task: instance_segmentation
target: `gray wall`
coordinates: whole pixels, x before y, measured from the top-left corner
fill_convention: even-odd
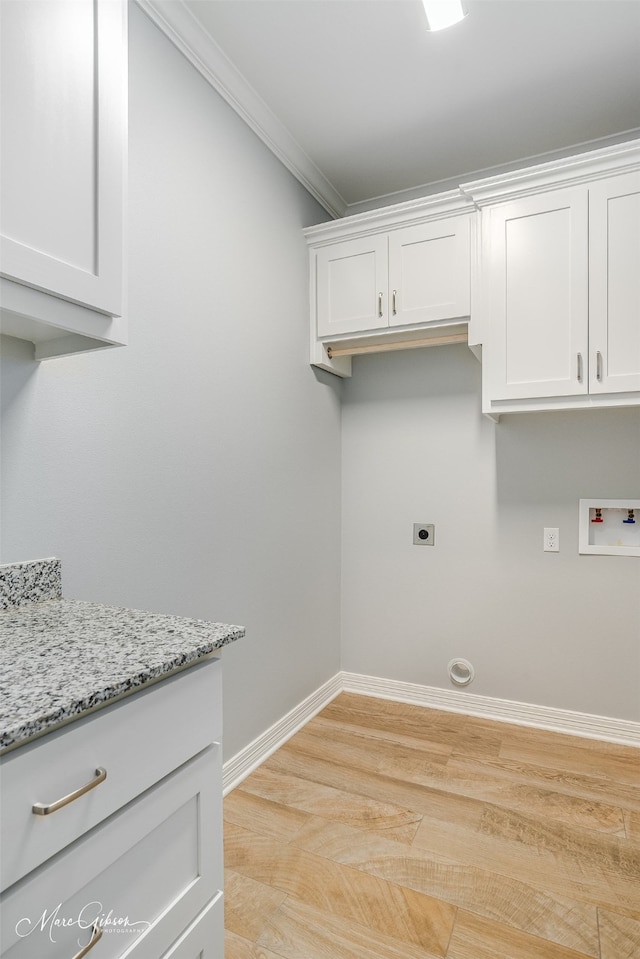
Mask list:
[[[358,358],[343,393],[343,668],[349,671],[451,689],[446,666],[453,656],[469,658],[478,673],[468,692],[632,720],[640,720],[640,558],[578,555],[578,499],[640,496],[640,409],[526,414],[504,417],[497,426],[480,415],[480,365],[464,345]],[[436,544],[434,548],[412,546],[412,523],[436,523]],[[542,546],[544,526],[560,528],[560,553],[544,553]]]
[[[56,555],[62,560],[66,596],[242,624],[248,636],[225,652],[225,755],[233,755],[339,670],[340,454],[339,382],[327,374],[320,381],[308,365],[307,251],[301,229],[328,216],[137,8],[130,5],[129,347],[35,364],[29,344],[3,337],[2,380],[3,433],[2,562]]]

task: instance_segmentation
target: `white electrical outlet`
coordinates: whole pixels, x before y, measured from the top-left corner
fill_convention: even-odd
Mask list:
[[[559,552],[559,528],[544,528],[544,551]]]

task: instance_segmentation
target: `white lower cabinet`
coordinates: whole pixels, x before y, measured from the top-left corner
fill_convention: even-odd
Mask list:
[[[222,833],[222,762],[220,741],[201,747],[199,728],[220,728],[219,661],[208,662],[173,678],[91,717],[96,732],[93,764],[100,766],[104,751],[98,725],[104,720],[110,731],[110,739],[126,760],[123,770],[110,761],[105,785],[125,775],[125,767],[154,768],[154,756],[162,757],[168,727],[175,728],[174,741],[183,733],[184,750],[178,758],[168,742],[173,769],[110,814],[93,826],[90,801],[99,794],[102,784],[48,816],[34,815],[29,805],[30,821],[20,828],[28,850],[30,831],[54,832],[57,815],[64,831],[64,812],[74,811],[77,836],[7,888],[0,899],[2,918],[1,959],[75,959],[85,955],[93,959],[161,959],[223,958],[222,888],[223,884]],[[48,744],[48,736],[33,745],[29,760],[43,769],[75,762],[73,749],[65,761],[63,737],[73,738],[74,723]],[[193,678],[209,683],[209,696],[200,696],[184,726],[180,702],[181,683],[194,694]],[[129,722],[128,709],[134,720],[136,701],[139,696],[159,723],[141,735]],[[7,756],[3,767],[12,788],[12,756],[19,760],[21,749]],[[10,824],[4,815],[3,826],[9,831]],[[160,708],[163,718],[150,707]]]
[[[220,944],[224,941],[224,908],[223,895],[220,891],[198,917],[192,926],[180,937],[162,957],[162,959],[224,959]]]

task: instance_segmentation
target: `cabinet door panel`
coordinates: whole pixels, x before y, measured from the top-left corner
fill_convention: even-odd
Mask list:
[[[588,211],[586,190],[578,189],[528,198],[491,210],[491,253],[490,306],[493,331],[492,338],[491,395],[493,399],[540,397],[581,394],[587,392],[588,302]]]
[[[2,3],[2,233],[2,276],[114,316],[122,314],[122,224],[124,124],[126,79],[125,6],[116,0],[31,0],[27,3]]]
[[[640,390],[640,173],[633,173],[598,182],[589,188],[590,204],[590,389],[591,393],[634,391]]]
[[[395,231],[389,235],[389,260],[390,326],[424,323],[470,315],[470,222],[468,217],[456,217]]]
[[[322,337],[383,328],[388,325],[387,301],[387,235],[361,238],[345,241],[317,250],[317,296],[318,336]]]

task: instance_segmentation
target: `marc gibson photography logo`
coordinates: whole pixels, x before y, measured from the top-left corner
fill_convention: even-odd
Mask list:
[[[56,933],[63,929],[75,927],[79,930],[91,930],[95,936],[108,933],[131,934],[139,934],[152,924],[145,920],[131,920],[128,915],[124,916],[117,915],[112,908],[105,913],[102,902],[92,901],[83,906],[75,916],[61,915],[62,902],[49,911],[45,908],[41,915],[34,919],[26,916],[17,921],[15,931],[19,937],[25,938],[36,933],[46,933],[52,943],[57,942]]]

